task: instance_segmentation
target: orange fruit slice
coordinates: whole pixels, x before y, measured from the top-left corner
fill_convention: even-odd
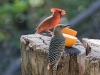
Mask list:
[[[74,36],[76,36],[77,32],[77,31],[74,30],[67,27],[63,29],[62,32],[63,33],[68,34]]]
[[[65,44],[66,47],[71,47],[77,42],[77,38],[74,36],[72,36],[68,34],[63,34],[65,38],[66,41]]]

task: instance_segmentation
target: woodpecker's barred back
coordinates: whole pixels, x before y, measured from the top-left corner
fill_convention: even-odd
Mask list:
[[[62,31],[63,28],[68,27],[66,26],[61,24],[57,26],[56,26],[54,30],[54,35],[51,40],[50,43],[49,48],[49,52],[48,57],[49,63],[47,67],[49,69],[53,68],[51,69],[56,70],[57,70],[57,68],[58,62],[59,62],[65,48],[65,39],[61,31]]]
[[[54,65],[53,68],[55,71],[57,67],[56,64],[57,62],[57,66],[62,54],[65,47],[64,45],[65,43],[65,38],[52,38],[50,45],[49,51],[50,49],[49,53],[49,57],[48,55],[50,65]]]

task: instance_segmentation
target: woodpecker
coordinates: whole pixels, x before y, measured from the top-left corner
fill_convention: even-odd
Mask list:
[[[60,24],[55,27],[53,33],[54,31],[54,34],[51,39],[49,47],[48,58],[49,63],[48,64],[47,69],[57,70],[57,68],[58,62],[59,62],[65,48],[65,39],[61,31],[62,31],[62,29],[69,26],[70,25],[66,25]]]

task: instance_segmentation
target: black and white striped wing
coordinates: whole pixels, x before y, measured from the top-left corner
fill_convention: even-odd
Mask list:
[[[50,43],[49,50],[49,57],[48,55],[49,62],[51,65],[56,63],[59,59],[61,57],[63,50],[64,52],[65,47],[64,43],[65,45],[65,38],[52,38]]]

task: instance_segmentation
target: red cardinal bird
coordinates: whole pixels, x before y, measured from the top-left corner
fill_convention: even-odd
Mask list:
[[[50,29],[54,28],[57,24],[58,26],[58,24],[60,21],[61,16],[67,13],[64,12],[66,11],[58,8],[51,8],[51,12],[53,12],[53,14],[45,19],[45,20],[42,21],[36,29],[36,31],[37,29],[36,34],[38,34],[44,30],[47,31],[51,33]]]

